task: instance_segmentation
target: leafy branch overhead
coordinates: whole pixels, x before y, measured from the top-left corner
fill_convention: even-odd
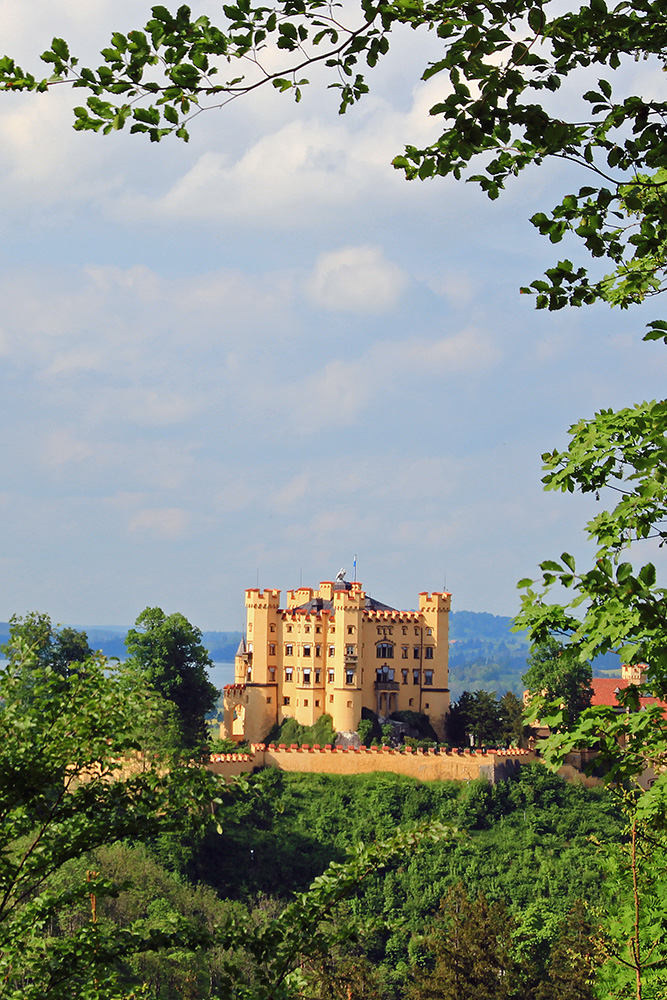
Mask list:
[[[87,92],[86,101],[74,109],[76,129],[108,133],[126,126],[156,142],[172,134],[187,141],[190,122],[198,115],[266,85],[291,92],[298,101],[308,80],[303,74],[320,62],[333,78],[330,86],[339,90],[341,113],[369,91],[365,73],[389,52],[392,33],[406,27],[434,32],[442,42],[442,57],[424,68],[422,80],[443,76],[443,97],[429,111],[441,124],[441,136],[424,148],[409,146],[392,161],[409,179],[451,175],[477,183],[494,200],[510,178],[555,156],[585,167],[591,183],[567,194],[551,212],[536,213],[531,222],[555,244],[569,234],[578,237],[590,255],[613,266],[609,274],[590,275],[588,268],[564,259],[523,290],[535,295],[538,308],[556,309],[603,300],[625,307],[663,290],[665,280],[667,152],[666,102],[637,94],[615,93],[608,76],[631,60],[644,59],[663,67],[667,29],[666,11],[660,0],[639,0],[608,8],[604,0],[591,0],[579,10],[562,13],[562,6],[543,0],[487,0],[478,3],[407,0],[385,3],[362,0],[354,23],[344,24],[342,5],[316,0],[285,0],[273,6],[253,6],[249,0],[223,6],[224,18],[218,25],[205,15],[194,17],[186,5],[173,12],[158,4],[142,27],[113,34],[98,67],[82,66],[64,39],[56,38],[41,58],[51,69],[48,78],[25,71],[6,55],[0,62],[1,89],[44,91],[62,83]],[[585,89],[572,120],[562,117],[557,93],[568,78],[584,73],[589,87],[591,66],[601,74],[593,89]],[[285,54],[284,66],[274,71],[276,50]]]

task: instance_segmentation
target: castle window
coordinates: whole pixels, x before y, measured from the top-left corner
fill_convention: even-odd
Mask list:
[[[394,649],[393,644],[386,642],[381,642],[376,644],[376,658],[385,659],[393,658],[393,653]]]
[[[383,630],[382,628],[378,626],[377,629],[378,636],[379,635],[383,635]]]
[[[276,629],[275,624],[271,624],[270,627],[270,632],[275,632]]]
[[[304,669],[303,674],[303,684],[306,685],[310,685],[311,677],[311,671],[308,669]]]
[[[413,685],[419,685],[420,681],[420,672],[418,669],[414,669],[416,670],[413,670]]]
[[[321,670],[317,669],[315,671],[315,684],[318,685],[321,683]]]
[[[269,655],[274,656],[275,656],[276,652],[276,646],[274,643],[270,643],[269,646]]]
[[[333,669],[329,669],[328,674],[328,679],[329,683],[334,683],[335,675],[335,673]]]
[[[349,625],[347,628],[347,632],[349,636],[350,635],[354,634],[355,629],[353,625]]]
[[[248,642],[248,652],[252,654],[253,650],[253,644],[252,642]]]
[[[355,679],[355,673],[354,669],[346,669],[345,674],[346,680],[346,684],[350,685],[354,683]]]
[[[420,657],[419,648],[418,646],[414,646],[413,654],[413,658],[415,659],[419,659]]]
[[[319,707],[320,706],[320,702],[319,700],[315,700],[315,707]]]
[[[293,644],[289,643],[291,644],[286,644],[285,649],[285,655],[290,656],[294,655],[293,654]]]
[[[418,636],[419,636],[419,628],[417,627],[415,627],[415,635]]]
[[[309,701],[310,700],[306,699],[304,701],[304,706],[307,707],[308,707],[309,703]]]
[[[269,667],[268,670],[269,679],[271,682],[275,682],[276,676],[276,668],[274,667]]]
[[[285,668],[285,681],[288,682],[292,682],[293,678],[293,669],[292,667],[289,667]]]
[[[310,626],[306,625],[304,630],[306,634],[307,633],[310,633]]]
[[[292,625],[287,625],[286,629],[287,633],[291,633],[292,631]]]
[[[408,647],[406,646],[402,646],[402,657],[403,659],[408,658]]]
[[[425,647],[425,658],[428,659],[433,659],[433,648],[435,647]]]
[[[407,626],[403,626],[402,629],[402,634],[406,636],[408,631]]]
[[[329,697],[330,704],[331,703],[334,701],[334,696],[332,693]]]
[[[272,702],[272,698],[270,696],[266,698],[266,703],[269,704]]]
[[[283,699],[283,705],[288,706],[290,705],[290,697],[288,696],[284,696]]]
[[[411,708],[414,704],[414,700],[415,699],[411,698],[409,700],[409,706],[411,706]]]
[[[303,647],[303,656],[306,657],[310,657],[311,655],[311,645],[306,643]]]
[[[432,628],[427,628],[426,633],[428,636],[432,636],[433,632],[432,633]]]
[[[328,656],[332,658],[335,654],[335,646],[331,645],[328,648]]]
[[[316,644],[315,649],[315,656],[317,657],[321,657],[321,646]]]
[[[348,708],[352,708],[352,701],[347,701],[347,706]]]
[[[249,667],[247,669],[246,680],[249,684],[252,680],[252,669],[253,668]]]
[[[254,623],[250,622],[248,624],[248,631],[252,631],[253,629],[253,624]]]
[[[317,633],[315,634],[320,634],[321,632],[321,626],[316,626],[315,632]]]
[[[351,656],[355,656],[356,654],[356,646],[354,645],[347,645],[346,648],[346,655]]]
[[[433,682],[433,670],[425,670],[424,677],[424,686],[432,686]]]
[[[329,630],[331,634],[335,634],[335,626],[332,625]]]
[[[402,677],[402,682],[405,686],[408,682],[408,669],[402,669],[401,673]]]
[[[424,707],[426,708],[424,709],[428,709],[430,708],[430,704],[429,703],[425,703]]]

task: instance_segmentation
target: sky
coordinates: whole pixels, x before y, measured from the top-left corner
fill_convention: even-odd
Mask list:
[[[0,95],[0,299],[1,463],[0,619],[38,609],[62,624],[130,625],[146,605],[181,612],[202,629],[230,630],[244,627],[244,588],[314,586],[357,561],[357,577],[375,597],[397,608],[416,607],[419,591],[449,589],[453,608],[513,616],[518,608],[517,579],[535,574],[538,562],[566,550],[585,558],[584,523],[596,507],[590,499],[541,491],[541,453],[565,445],[570,424],[597,411],[663,395],[667,361],[663,346],[641,343],[645,322],[661,314],[655,304],[622,314],[602,306],[545,314],[517,290],[573,248],[550,246],[527,220],[586,181],[571,165],[548,166],[524,176],[493,204],[476,187],[447,180],[408,183],[389,164],[406,143],[423,144],[438,133],[427,109],[442,96],[442,81],[418,82],[425,63],[437,55],[437,39],[407,31],[371,78],[372,94],[341,118],[334,94],[315,76],[300,105],[268,88],[195,120],[188,145],[171,138],[157,145],[124,132],[105,137],[72,131],[72,109],[82,98],[61,86],[44,95]],[[131,0],[0,0],[3,49],[35,72],[53,34],[66,37],[85,63],[108,42],[110,31],[136,28],[150,5]],[[656,86],[654,69],[642,63],[629,71],[644,93]],[[202,1],[196,7],[216,16],[219,5]]]

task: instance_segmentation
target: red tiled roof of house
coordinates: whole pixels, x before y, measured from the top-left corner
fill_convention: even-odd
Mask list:
[[[595,706],[608,705],[614,707],[619,707],[617,692],[629,686],[629,681],[622,678],[593,678],[591,685],[593,692],[590,705]],[[640,697],[640,709],[655,705],[662,706],[667,713],[667,704],[656,697]]]

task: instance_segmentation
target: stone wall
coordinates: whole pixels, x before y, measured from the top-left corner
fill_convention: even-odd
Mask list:
[[[274,745],[254,744],[250,754],[226,754],[212,755],[209,769],[229,779],[262,767],[276,767],[284,771],[354,775],[380,771],[401,774],[423,781],[448,780],[464,781],[484,777],[492,784],[505,779],[522,765],[536,760],[535,753],[525,750],[490,751],[484,752],[431,750],[423,751],[406,748],[396,750],[385,747],[340,748]]]

